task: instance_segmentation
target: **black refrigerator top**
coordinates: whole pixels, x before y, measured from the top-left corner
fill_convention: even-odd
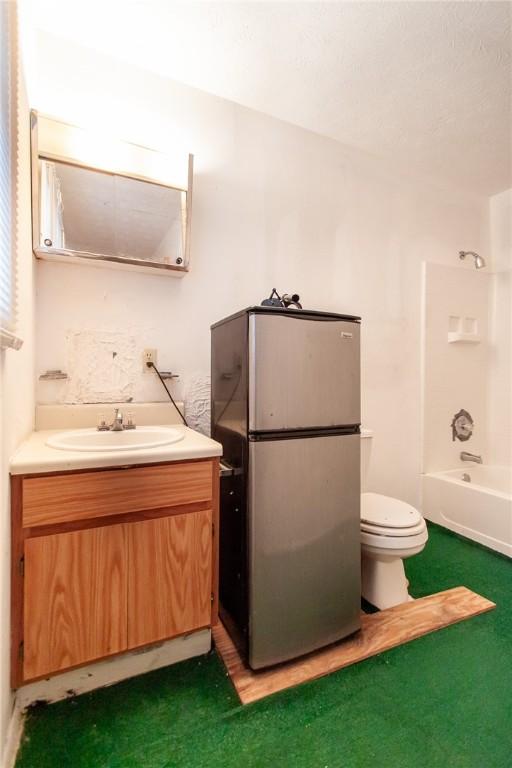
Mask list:
[[[212,329],[245,314],[277,314],[289,316],[298,316],[302,318],[309,319],[308,318],[326,321],[337,320],[341,320],[349,322],[360,323],[362,318],[356,316],[315,310],[277,307],[256,305],[245,308],[211,325]]]

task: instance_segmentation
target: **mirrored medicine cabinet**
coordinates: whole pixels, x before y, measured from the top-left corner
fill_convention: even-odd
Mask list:
[[[96,136],[84,130],[32,112],[31,117],[33,250],[38,258],[72,262],[88,261],[99,265],[178,276],[187,272],[189,266],[193,155],[175,158],[140,146]]]

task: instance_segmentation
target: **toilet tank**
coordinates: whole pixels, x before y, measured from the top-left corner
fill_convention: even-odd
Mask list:
[[[361,463],[360,467],[361,475],[361,492],[363,493],[368,490],[367,483],[371,459],[372,443],[373,433],[371,429],[361,428],[361,438],[360,436],[361,444]]]

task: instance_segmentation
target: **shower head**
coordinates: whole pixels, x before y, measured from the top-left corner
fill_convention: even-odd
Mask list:
[[[486,266],[485,259],[478,254],[474,252],[470,251],[459,251],[459,258],[462,260],[466,258],[466,256],[473,256],[475,263],[475,268],[480,269]]]

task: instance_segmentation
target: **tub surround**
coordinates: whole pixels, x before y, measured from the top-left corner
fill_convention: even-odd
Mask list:
[[[425,518],[508,556],[512,556],[512,498],[510,488],[511,471],[505,446],[510,443],[510,426],[507,418],[509,395],[509,367],[507,363],[507,331],[510,316],[504,314],[506,292],[500,297],[504,300],[498,312],[492,290],[493,282],[507,274],[488,270],[471,270],[428,263],[424,267],[423,296],[423,439],[422,510]],[[471,433],[458,439],[450,430],[454,414],[460,414],[461,410],[469,412],[475,424]],[[466,331],[479,337],[479,343],[447,343],[446,331]],[[483,457],[484,465],[461,460],[461,452]]]
[[[490,281],[491,295],[490,310],[490,341],[491,347],[488,394],[489,435],[492,435],[487,456],[489,464],[512,466],[512,438],[511,434],[512,416],[512,399],[510,395],[512,387],[512,327],[511,316],[512,294],[512,188],[490,198],[490,237],[494,268]]]
[[[486,427],[488,423],[487,396],[490,345],[488,332],[489,290],[489,274],[484,270],[469,270],[457,265],[451,267],[425,262],[423,278],[423,421],[423,472],[436,472],[457,466],[461,449],[487,457],[489,441]],[[474,420],[475,428],[470,440],[462,442],[452,439],[451,424],[454,415],[462,409],[469,412]],[[479,337],[479,343],[464,343],[467,334]],[[452,332],[462,336],[457,343],[449,343]]]

